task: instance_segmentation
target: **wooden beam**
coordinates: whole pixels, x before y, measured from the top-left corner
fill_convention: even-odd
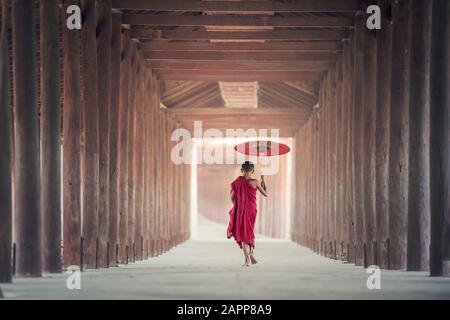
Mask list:
[[[177,42],[155,41],[141,43],[139,46],[140,49],[146,51],[162,51],[166,52],[171,51],[181,51],[232,52],[290,52],[315,51],[336,52],[342,50],[342,43],[334,41],[324,42],[281,42],[259,43],[241,43],[237,42],[219,43],[191,42]]]
[[[134,173],[135,169],[134,163],[135,155],[136,110],[136,105],[135,101],[136,95],[136,81],[138,63],[137,62],[137,46],[136,42],[131,42],[131,57],[129,87],[129,99],[128,110],[129,114],[128,123],[128,131],[127,135],[128,139],[128,210],[128,249],[130,261],[134,261],[135,257],[135,215],[136,201],[135,186],[136,186]]]
[[[80,67],[80,31],[62,28],[63,39],[64,93],[63,126],[63,135],[64,139],[63,148],[63,214],[63,235],[64,247],[63,252],[64,266],[76,265],[80,265],[81,261],[80,249],[81,223],[81,197],[80,192],[81,188],[80,147],[80,139],[81,135],[80,128],[81,111]],[[64,1],[62,11],[65,12],[70,5],[79,5],[79,1],[71,0]]]
[[[421,25],[411,24],[412,28],[411,33],[415,36],[411,37],[411,65],[416,67],[411,68],[410,113],[410,141],[408,206],[407,259],[407,271],[429,271],[430,207],[430,83],[429,79],[431,60],[431,27],[432,3],[418,0],[413,0],[411,10],[411,21],[422,21]]]
[[[184,52],[178,51],[180,52],[145,52],[144,55],[146,60],[171,60],[216,61],[286,61],[284,60],[292,61],[335,61],[336,57],[336,54],[331,52],[256,52],[252,53],[236,52],[194,52],[192,51]]]
[[[97,39],[97,55],[98,67],[97,72],[98,90],[99,128],[99,139],[100,143],[99,148],[99,206],[98,217],[99,221],[98,230],[98,267],[103,268],[107,266],[107,248],[109,223],[110,205],[109,192],[110,188],[109,181],[109,151],[110,101],[111,69],[111,53],[112,23],[111,0],[96,0],[97,19],[96,23]]]
[[[309,71],[298,71],[288,72],[290,71],[276,72],[254,71],[243,74],[242,72],[226,71],[215,72],[213,71],[205,71],[181,70],[159,70],[156,72],[158,80],[181,80],[204,81],[230,81],[235,82],[258,81],[264,81],[268,82],[275,81],[311,80],[314,81],[319,80],[322,76],[323,72]]]
[[[58,273],[62,272],[61,263],[61,140],[61,119],[60,92],[57,88],[61,88],[60,79],[60,64],[54,62],[59,60],[60,49],[59,44],[59,31],[56,27],[59,23],[59,8],[57,0],[41,1],[40,9],[41,25],[40,29],[41,33],[41,97],[41,128],[42,166],[41,193],[43,254],[43,272]]]
[[[0,48],[0,144],[2,148],[0,155],[0,181],[2,181],[2,188],[0,188],[0,223],[0,283],[8,283],[12,281],[12,257],[11,253],[12,241],[13,213],[12,206],[12,114],[10,105],[10,73],[8,35],[8,25],[10,0],[1,0],[1,19]]]
[[[153,15],[143,14],[125,13],[122,18],[122,24],[138,25],[157,26],[197,27],[215,27],[219,26],[230,27],[287,27],[291,28],[298,27],[319,27],[340,28],[351,27],[353,24],[353,18],[343,17],[246,17],[224,16],[176,16],[168,14]]]
[[[430,176],[431,214],[431,231],[430,276],[450,276],[450,241],[449,237],[450,231],[450,203],[448,194],[450,182],[450,150],[449,146],[450,136],[450,96],[449,92],[450,80],[449,64],[450,58],[449,42],[450,26],[450,3],[445,0],[435,0],[433,4],[431,52],[431,81],[430,88],[432,88],[430,100],[431,137],[430,141],[430,164],[431,172]]]
[[[165,109],[165,111],[172,115],[181,116],[191,116],[196,117],[200,116],[204,117],[211,116],[211,117],[228,115],[232,116],[236,115],[241,116],[251,115],[249,114],[260,116],[266,116],[269,118],[275,116],[283,116],[290,117],[292,116],[309,114],[310,113],[305,111],[292,108],[277,108],[272,108],[259,109],[233,108],[203,108],[199,109],[195,108],[173,108]]]
[[[119,226],[119,202],[119,161],[120,157],[119,152],[119,145],[120,133],[119,128],[120,96],[121,86],[120,88],[121,70],[121,15],[113,12],[112,17],[111,61],[111,88],[110,115],[109,138],[110,145],[109,152],[110,156],[109,171],[109,181],[110,185],[109,192],[110,207],[109,224],[109,231],[108,236],[110,252],[110,266],[117,266],[117,262],[119,258],[116,251],[116,247],[119,242],[118,234]]]
[[[136,0],[113,0],[113,8],[140,10],[185,12],[183,11],[197,12],[206,11],[210,12],[233,13],[243,12],[248,13],[281,12],[353,12],[359,10],[359,3],[355,0],[338,1],[330,0],[305,0],[297,2],[282,2],[262,1],[248,2],[244,1],[240,2],[218,1],[173,0],[159,1]]]
[[[119,263],[127,263],[128,227],[128,134],[129,112],[129,85],[131,60],[130,39],[130,33],[128,29],[122,29],[121,38],[121,52],[120,75],[120,91],[119,114],[119,124],[118,157],[119,201]]]
[[[95,1],[89,0],[82,0],[82,9],[84,13],[83,25],[81,30],[82,62],[81,70],[83,75],[82,83],[83,93],[83,118],[84,140],[84,147],[82,151],[83,157],[83,217],[82,221],[83,247],[83,267],[91,269],[96,268],[97,264],[97,241],[98,233],[99,187],[99,113],[98,92],[97,69],[97,50],[96,27],[96,10]]]
[[[364,73],[362,89],[363,89],[363,119],[364,133],[363,142],[364,146],[363,157],[364,187],[364,232],[366,255],[366,267],[375,264],[374,257],[374,252],[375,248],[373,244],[376,239],[375,196],[375,185],[376,181],[375,170],[376,159],[375,152],[376,123],[377,83],[377,49],[376,36],[374,31],[364,28],[363,35],[363,49],[364,63],[363,67]],[[369,17],[366,13],[365,20]]]
[[[238,61],[200,61],[178,60],[151,60],[146,63],[151,68],[157,70],[214,70],[221,71],[219,70],[230,71],[325,71],[329,69],[333,62],[319,61],[291,61],[287,62],[273,61],[242,62]]]
[[[406,268],[408,200],[409,156],[410,94],[410,40],[411,36],[410,27],[410,20],[411,0],[400,0],[393,3],[392,11],[393,25],[392,67],[391,71],[392,78],[391,85],[390,136],[389,169],[390,173],[389,182],[389,253],[390,269],[401,270]]]
[[[35,277],[42,275],[41,226],[40,189],[40,167],[39,124],[37,103],[36,66],[36,37],[35,10],[27,0],[17,0],[12,2],[13,32],[13,54],[14,85],[15,129],[14,135],[15,149],[14,185],[14,207],[15,215],[14,220],[16,244],[16,275]]]
[[[131,38],[148,39],[171,40],[244,40],[248,41],[267,40],[287,41],[292,40],[339,40],[349,37],[349,31],[345,29],[322,30],[318,29],[308,30],[295,30],[297,31],[287,30],[259,31],[242,31],[237,32],[229,31],[209,31],[177,30],[173,31],[167,30],[152,30],[133,27],[131,31]]]
[[[378,61],[385,61],[385,63],[378,63],[377,79],[376,142],[376,229],[377,235],[376,239],[378,248],[378,264],[380,268],[387,269],[386,248],[386,242],[388,238],[389,200],[389,159],[387,156],[389,153],[389,133],[390,103],[391,71],[392,26],[388,20],[387,11],[390,6],[390,0],[383,0],[378,2],[378,4],[383,12],[382,17],[382,22],[386,27],[377,32],[377,51]]]

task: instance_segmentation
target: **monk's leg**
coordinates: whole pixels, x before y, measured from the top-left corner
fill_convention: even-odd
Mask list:
[[[250,259],[249,254],[247,250],[247,244],[243,242],[242,247],[243,245],[243,249],[245,260],[245,262],[243,266],[249,266],[250,264]]]

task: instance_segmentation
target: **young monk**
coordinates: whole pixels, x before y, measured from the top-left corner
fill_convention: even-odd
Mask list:
[[[242,176],[239,176],[231,185],[231,199],[233,203],[233,207],[230,212],[230,220],[227,233],[228,240],[233,236],[234,238],[244,253],[245,261],[243,266],[249,267],[251,263],[256,264],[257,262],[254,256],[254,229],[257,212],[256,197],[257,189],[261,192],[263,196],[267,197],[267,191],[263,175],[261,175],[261,184],[257,179],[253,179],[252,176],[254,173],[254,165],[247,160],[241,167]]]

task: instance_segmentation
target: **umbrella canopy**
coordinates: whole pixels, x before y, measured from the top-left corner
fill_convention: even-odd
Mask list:
[[[276,156],[285,154],[290,152],[290,148],[284,144],[271,141],[251,141],[240,144],[236,145],[234,149],[238,152],[246,155],[253,156]]]

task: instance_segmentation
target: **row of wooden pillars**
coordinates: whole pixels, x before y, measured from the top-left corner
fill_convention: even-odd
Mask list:
[[[344,42],[344,49],[335,66],[322,81],[319,107],[306,125],[299,130],[297,138],[297,197],[293,231],[294,240],[323,255],[365,266],[374,265],[388,269],[429,270],[432,276],[450,275],[450,204],[449,200],[450,172],[450,159],[449,36],[450,7],[448,1],[395,0],[378,0],[382,15],[381,30],[371,31],[364,25],[367,18],[363,13],[357,13],[355,29],[349,40]]]
[[[84,268],[102,268],[159,255],[187,239],[189,234],[190,167],[174,165],[170,159],[170,132],[178,126],[160,106],[158,82],[152,70],[147,68],[137,42],[130,38],[130,31],[121,22],[121,13],[112,10],[110,0],[63,0],[39,1],[40,13],[26,0],[2,0],[0,52],[1,95],[0,120],[1,139],[0,172],[0,282],[10,282],[12,275],[11,246],[15,243],[15,269],[17,276],[40,276],[44,273],[59,273],[65,267],[75,265]],[[78,4],[82,10],[82,28],[71,30],[66,27],[67,7]],[[8,35],[12,34],[12,53]],[[10,60],[13,68],[11,83],[10,74]],[[11,85],[13,90],[13,102],[10,98]],[[39,34],[35,31],[39,21]]]

